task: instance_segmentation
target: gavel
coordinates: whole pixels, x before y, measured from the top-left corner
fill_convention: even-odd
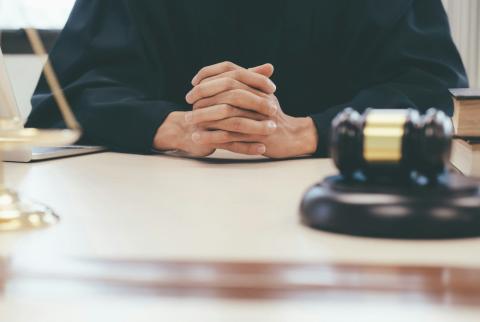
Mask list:
[[[368,179],[382,178],[407,178],[413,174],[423,176],[428,179],[434,180],[445,171],[450,158],[453,127],[451,120],[444,112],[434,109],[429,109],[424,116],[414,109],[367,109],[362,115],[351,108],[347,108],[335,118],[332,124],[331,139],[331,156],[343,176],[349,179],[359,172]]]
[[[412,109],[396,110],[368,109],[362,115],[350,108],[340,113],[333,121],[331,136],[331,152],[333,159],[341,174],[329,177],[307,190],[302,200],[300,208],[303,223],[318,230],[351,235],[382,238],[417,239],[438,239],[476,237],[480,236],[480,192],[478,180],[452,172],[447,172],[453,134],[453,124],[445,113],[431,108],[423,115]]]

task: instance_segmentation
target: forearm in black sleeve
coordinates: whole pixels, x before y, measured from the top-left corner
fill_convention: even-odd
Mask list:
[[[162,62],[152,63],[148,56],[148,44],[137,28],[138,17],[133,16],[130,6],[136,3],[126,0],[104,0],[100,1],[78,0],[69,20],[50,56],[68,100],[84,130],[83,142],[108,146],[114,149],[132,152],[147,153],[151,151],[154,135],[170,112],[187,108],[181,104],[165,100],[165,75],[162,69]],[[42,77],[32,99],[33,110],[26,125],[45,128],[65,126],[44,78]]]

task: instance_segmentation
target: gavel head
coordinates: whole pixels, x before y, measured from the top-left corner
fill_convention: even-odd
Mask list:
[[[453,127],[450,119],[444,112],[433,109],[428,110],[426,114],[421,116],[418,111],[412,109],[398,110],[376,109],[369,109],[362,115],[348,107],[333,120],[331,136],[331,155],[340,172],[346,177],[352,177],[356,172],[361,172],[368,178],[383,176],[388,177],[403,176],[414,173],[433,179],[444,172],[449,161],[453,131]]]

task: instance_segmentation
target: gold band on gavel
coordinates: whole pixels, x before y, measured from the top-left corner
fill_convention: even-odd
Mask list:
[[[387,164],[398,163],[402,160],[402,143],[405,132],[405,125],[407,121],[407,111],[403,110],[373,110],[367,114],[364,130],[364,145],[363,154],[364,158],[367,163],[383,163]]]

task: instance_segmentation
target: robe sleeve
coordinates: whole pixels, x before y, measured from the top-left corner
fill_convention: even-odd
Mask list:
[[[187,106],[166,100],[166,82],[164,69],[162,63],[153,59],[148,47],[149,43],[138,29],[139,21],[130,7],[133,2],[126,0],[78,0],[67,23],[51,53],[50,57],[66,95],[73,108],[75,114],[84,129],[83,143],[103,145],[116,150],[141,153],[150,153],[153,139],[157,130],[171,112],[177,110],[185,110]],[[32,112],[27,122],[27,126],[46,128],[65,127],[64,123],[44,78],[42,76],[32,99]]]
[[[452,39],[447,16],[440,0],[366,0],[364,1],[352,1],[346,17],[346,27],[341,31],[342,49],[338,58],[340,64],[344,66],[342,76],[345,88],[355,94],[347,101],[332,107],[320,107],[323,112],[311,116],[316,126],[319,137],[317,156],[324,156],[328,155],[329,135],[332,119],[347,106],[362,111],[369,108],[414,108],[424,111],[431,107],[439,108],[449,114],[452,114],[452,102],[448,88],[468,87],[468,82],[462,61]]]

